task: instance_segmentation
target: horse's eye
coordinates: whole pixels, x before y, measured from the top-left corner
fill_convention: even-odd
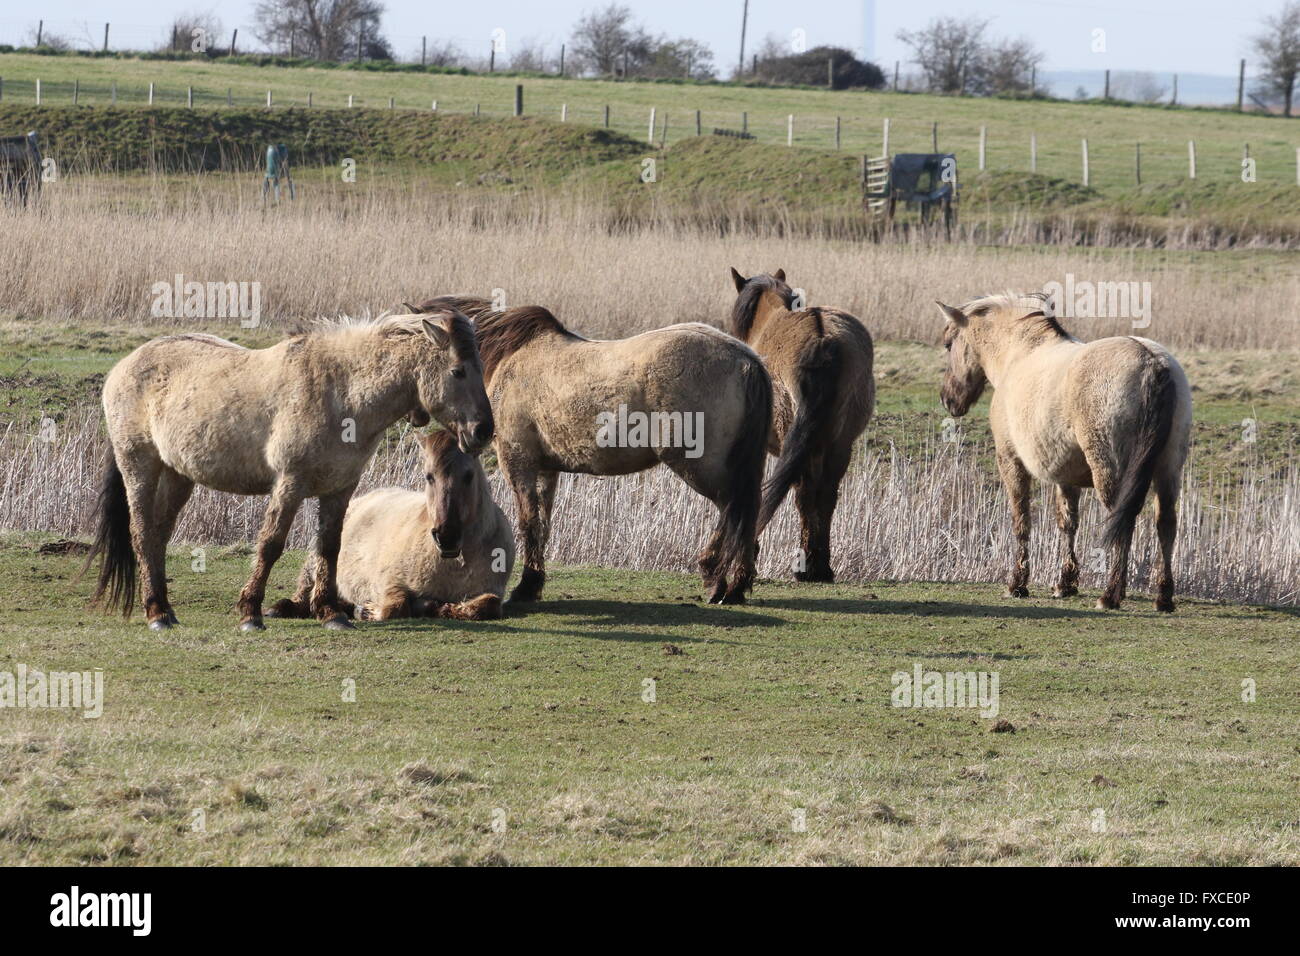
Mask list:
[[[434,477],[431,473],[427,473],[425,477],[426,477],[426,482],[431,483],[434,481]]]
[[[451,369],[450,373],[454,378],[461,379],[465,378],[466,374],[465,369],[459,366]]]

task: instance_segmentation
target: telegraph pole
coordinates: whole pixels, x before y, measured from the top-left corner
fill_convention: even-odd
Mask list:
[[[748,0],[744,0],[740,46],[739,62],[738,69],[738,77],[743,75],[745,44],[748,8]]]

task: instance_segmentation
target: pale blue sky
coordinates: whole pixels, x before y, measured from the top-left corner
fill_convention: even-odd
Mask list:
[[[993,19],[992,33],[1031,36],[1045,52],[1047,70],[1141,70],[1232,75],[1261,17],[1278,9],[1282,0],[1079,0],[983,0],[979,3],[940,0],[750,0],[749,50],[768,33],[786,39],[795,28],[805,30],[809,47],[828,42],[860,50],[874,36],[872,58],[891,69],[894,59],[906,59],[906,50],[894,37],[899,29],[917,28],[933,16],[979,14]],[[506,30],[507,46],[515,39],[533,38],[556,50],[582,12],[605,5],[597,0],[480,0],[470,3],[436,3],[419,0],[386,0],[385,31],[400,54],[418,50],[420,35],[452,37],[463,49],[487,51],[494,27]],[[212,11],[226,28],[239,27],[244,49],[252,42],[254,0],[43,0],[24,9],[8,2],[0,11],[0,42],[17,42],[44,16],[48,27],[82,44],[102,42],[103,22],[112,21],[114,36],[125,45],[148,46],[165,35],[171,15],[191,10]],[[695,37],[712,46],[717,64],[729,69],[736,61],[743,0],[633,0],[627,3],[653,32]],[[1091,52],[1093,29],[1106,30],[1106,53]],[[874,29],[868,30],[864,10],[873,10]]]

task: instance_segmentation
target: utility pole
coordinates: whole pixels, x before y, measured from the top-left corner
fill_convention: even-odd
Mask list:
[[[1240,60],[1238,89],[1237,94],[1236,108],[1237,112],[1241,112],[1243,108],[1244,79],[1246,62],[1244,58]]]
[[[738,76],[743,75],[746,31],[747,26],[748,6],[748,0],[744,0],[742,19],[742,25],[740,43],[740,49],[738,71]]]

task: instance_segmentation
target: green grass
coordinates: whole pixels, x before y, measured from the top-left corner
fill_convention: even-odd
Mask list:
[[[303,106],[310,91],[316,107],[345,107],[350,93],[357,107],[386,107],[390,95],[399,109],[428,110],[435,98],[441,111],[509,116],[516,82],[525,85],[525,113],[558,120],[562,104],[567,104],[570,122],[600,126],[605,105],[610,105],[612,129],[645,143],[650,109],[656,108],[659,125],[667,114],[669,143],[695,135],[695,110],[702,110],[702,128],[740,128],[747,112],[749,130],[764,142],[785,145],[788,115],[795,114],[795,145],[832,149],[836,116],[840,116],[842,149],[846,154],[880,153],[883,118],[891,118],[891,151],[930,152],[933,124],[937,122],[939,149],[956,152],[963,170],[975,171],[980,126],[988,129],[987,167],[994,172],[1028,172],[1030,132],[1037,134],[1039,174],[1073,183],[1081,180],[1080,137],[1089,137],[1092,186],[1110,195],[1134,185],[1134,147],[1141,141],[1143,179],[1152,183],[1175,183],[1187,175],[1187,140],[1198,141],[1198,184],[1240,182],[1240,160],[1246,143],[1258,163],[1259,183],[1295,186],[1295,130],[1286,118],[1219,111],[1115,104],[944,97],[925,95],[547,78],[379,72],[250,66],[201,61],[179,62],[0,54],[6,102],[33,104],[35,80],[41,78],[45,104],[70,104],[74,79],[80,83],[81,104],[106,105],[112,82],[118,83],[119,103],[144,103],[149,82],[155,82],[157,105],[184,106],[187,86],[195,87],[198,106],[224,106],[228,88],[237,106],[263,106],[269,87],[278,106]]]
[[[105,704],[98,721],[56,710],[0,712],[0,863],[230,864],[235,863],[876,863],[1297,864],[1295,794],[1300,765],[1293,733],[1300,675],[1293,612],[1187,602],[1170,618],[1134,599],[1121,613],[1095,612],[1089,599],[1008,601],[992,587],[924,583],[851,587],[760,582],[749,606],[704,607],[693,577],[558,568],[536,613],[489,623],[397,622],[336,634],[309,622],[276,622],[263,634],[239,634],[230,607],[248,563],[241,554],[208,554],[205,573],[192,573],[188,547],[172,554],[173,595],[183,627],[163,635],[85,609],[77,555],[37,553],[37,538],[10,536],[0,547],[0,575],[7,582],[0,668],[104,669]],[[891,675],[919,663],[925,670],[997,672],[1002,731],[970,709],[892,709]],[[299,555],[284,556],[270,593],[289,588]],[[1258,700],[1242,702],[1241,683],[1256,680]],[[355,703],[341,698],[347,680],[355,681]],[[1105,832],[1092,830],[1096,810],[1105,811]],[[802,808],[807,831],[792,825]]]

